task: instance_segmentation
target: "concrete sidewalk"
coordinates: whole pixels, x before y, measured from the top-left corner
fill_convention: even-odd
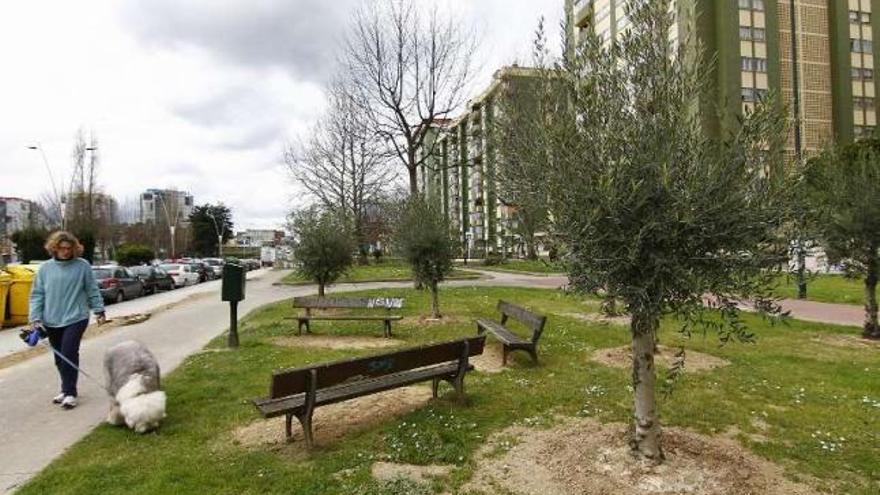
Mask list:
[[[106,393],[99,385],[81,375],[79,379],[80,406],[73,410],[66,411],[51,403],[50,398],[58,392],[59,381],[52,356],[47,348],[45,354],[0,371],[0,436],[4,444],[0,452],[0,493],[8,492],[25,482],[102,421],[108,409]],[[173,370],[189,355],[199,350],[213,338],[227,330],[229,321],[228,303],[220,302],[218,284],[201,289],[215,292],[216,296],[182,303],[173,309],[159,313],[146,322],[116,329],[83,342],[81,349],[81,368],[103,382],[102,360],[105,349],[121,341],[134,338],[146,344],[156,355],[164,375]],[[247,285],[247,298],[239,307],[239,315],[243,317],[254,308],[301,293],[312,291],[312,287],[296,288],[271,285],[286,272],[267,272]]]

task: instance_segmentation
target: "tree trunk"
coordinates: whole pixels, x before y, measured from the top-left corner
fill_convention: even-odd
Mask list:
[[[661,431],[656,408],[655,392],[656,376],[654,361],[655,345],[655,338],[659,324],[659,316],[653,314],[633,313],[631,326],[633,334],[632,348],[633,356],[633,369],[632,373],[635,405],[634,430],[630,445],[634,453],[658,463],[662,462],[664,458],[661,446]]]
[[[878,325],[878,304],[876,294],[876,288],[878,280],[878,270],[880,263],[877,256],[877,250],[873,249],[867,264],[867,272],[865,280],[865,319],[863,336],[867,338],[880,339],[880,325]]]
[[[324,297],[325,295],[325,284],[321,282],[318,285],[318,296],[320,297]]]
[[[533,238],[526,242],[527,248],[527,260],[537,260],[538,258],[534,238]]]
[[[442,318],[439,307],[439,302],[438,285],[436,281],[432,281],[431,285],[432,299],[432,318],[438,319]]]
[[[797,298],[804,301],[807,297],[806,265],[806,251],[805,246],[802,240],[799,239],[797,249],[797,273],[796,277],[798,293]]]
[[[417,180],[417,170],[416,166],[412,165],[407,165],[410,185],[410,193],[411,197],[415,197],[419,192]]]

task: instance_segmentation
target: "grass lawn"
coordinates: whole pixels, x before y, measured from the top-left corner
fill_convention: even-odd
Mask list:
[[[512,272],[524,272],[554,274],[561,273],[565,271],[562,266],[541,259],[537,260],[530,260],[510,259],[499,265],[483,265],[481,261],[477,261],[469,262],[469,267],[485,270],[503,271]],[[456,266],[465,266],[460,263]]]
[[[586,359],[594,349],[622,346],[629,342],[627,328],[588,323],[570,314],[595,311],[598,303],[549,290],[502,288],[449,288],[441,292],[441,307],[450,320],[443,324],[426,324],[415,317],[428,313],[428,293],[396,290],[407,299],[403,320],[395,326],[396,337],[411,345],[474,334],[473,318],[493,315],[497,298],[514,301],[550,316],[538,350],[543,364],[533,368],[524,353],[514,353],[511,369],[495,374],[472,372],[465,382],[471,404],[459,406],[448,393],[413,412],[346,435],[307,454],[299,450],[245,448],[232,442],[234,430],[261,419],[249,400],[266,394],[272,370],[375,352],[275,346],[269,339],[293,334],[295,323],[283,319],[289,312],[289,303],[279,303],[256,310],[240,326],[241,348],[233,352],[203,352],[190,357],[163,381],[169,399],[168,416],[159,433],[139,437],[125,429],[102,425],[71,448],[21,490],[19,494],[72,493],[212,493],[381,494],[454,492],[473,475],[476,451],[490,434],[513,424],[541,427],[553,423],[557,416],[591,416],[603,421],[628,422],[632,405],[628,371],[606,367]],[[729,360],[732,365],[686,376],[670,399],[660,401],[661,422],[715,435],[731,429],[748,449],[783,466],[790,477],[811,480],[815,488],[862,495],[876,492],[880,475],[880,378],[876,347],[828,345],[828,341],[858,334],[860,329],[801,322],[771,326],[747,314],[746,319],[759,336],[758,345],[731,344],[721,348],[713,337],[695,337],[684,346]],[[377,460],[416,464],[446,464],[455,466],[445,487],[437,482],[425,489],[372,480],[369,468]],[[312,331],[319,335],[381,337],[381,328],[354,322],[315,323]],[[662,341],[669,346],[678,341],[675,322],[665,320]],[[832,436],[840,447],[824,450],[822,443]],[[218,337],[208,347],[222,350],[226,337]],[[764,442],[755,441],[753,433],[765,436]]]
[[[347,274],[343,275],[336,283],[368,282],[385,281],[411,280],[412,276],[410,266],[399,259],[387,258],[377,264],[372,260],[369,265],[362,265],[354,264]],[[281,282],[285,284],[296,285],[315,283],[302,277],[298,273],[293,272],[283,278]],[[454,269],[448,280],[463,279],[476,279],[480,276],[470,272]]]
[[[807,280],[807,300],[829,303],[836,303],[860,305],[864,305],[864,282],[860,279],[849,279],[841,275],[821,274]],[[775,292],[780,296],[793,299],[797,298],[797,285],[794,276],[784,275],[779,278],[779,284]]]

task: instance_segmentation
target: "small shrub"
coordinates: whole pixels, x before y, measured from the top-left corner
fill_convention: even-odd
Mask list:
[[[147,246],[140,244],[124,244],[117,250],[116,257],[116,261],[123,266],[134,266],[147,263],[155,259],[155,253]]]

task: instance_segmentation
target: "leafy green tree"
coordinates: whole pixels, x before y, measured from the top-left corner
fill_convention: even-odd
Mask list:
[[[436,202],[428,201],[419,194],[408,200],[398,224],[395,239],[398,253],[411,265],[415,280],[429,288],[432,294],[432,318],[441,318],[439,303],[438,285],[451,271],[454,245],[445,216]]]
[[[880,178],[880,140],[877,137],[831,148],[809,162],[806,175],[811,197],[814,201],[817,224],[821,234],[821,240],[830,261],[842,263],[848,275],[864,278],[865,292],[865,318],[863,334],[867,338],[880,339],[876,290],[880,268]]]
[[[135,266],[151,262],[156,256],[152,249],[147,246],[139,244],[124,244],[118,248],[116,254],[116,259],[122,266]]]
[[[661,318],[672,313],[682,320],[685,334],[697,327],[717,330],[722,340],[752,341],[753,337],[739,317],[738,302],[751,299],[764,314],[776,315],[779,311],[770,298],[770,288],[785,256],[776,239],[785,217],[790,176],[782,150],[785,119],[772,97],[718,134],[712,134],[702,120],[701,112],[712,112],[700,98],[711,90],[710,70],[695,40],[683,39],[678,45],[669,42],[673,21],[669,0],[639,0],[629,3],[630,28],[610,47],[594,34],[586,31],[580,45],[552,73],[548,71],[539,115],[547,124],[535,137],[535,146],[544,146],[548,157],[548,194],[558,230],[569,249],[569,276],[574,287],[589,292],[601,290],[624,304],[632,319],[634,418],[631,445],[635,454],[660,463],[663,458],[660,424],[655,395],[656,373],[654,358]],[[561,85],[566,93],[561,98],[555,93]],[[706,296],[711,295],[712,305],[703,304]]]
[[[219,255],[218,237],[222,237],[224,243],[232,236],[234,226],[230,209],[221,203],[215,205],[207,204],[195,206],[189,218],[191,228],[192,250],[197,256],[206,257]]]
[[[49,232],[42,228],[32,227],[28,227],[12,234],[11,239],[15,244],[18,255],[22,263],[28,263],[34,260],[38,260],[45,259],[49,256],[44,248]]]
[[[356,247],[348,223],[335,214],[314,207],[295,214],[292,223],[293,230],[298,243],[293,252],[293,256],[298,265],[297,270],[300,275],[318,283],[318,295],[324,297],[326,285],[331,284],[349,269],[353,262],[352,254]]]

